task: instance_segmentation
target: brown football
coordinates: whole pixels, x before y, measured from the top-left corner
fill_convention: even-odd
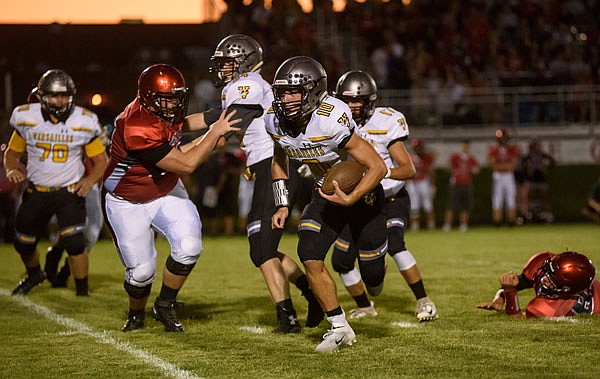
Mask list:
[[[336,180],[340,188],[344,193],[349,194],[355,188],[362,178],[366,171],[366,167],[355,161],[343,161],[338,163],[328,170],[324,177],[324,180],[321,189],[323,193],[330,195],[335,192],[335,188],[333,184],[333,180]]]

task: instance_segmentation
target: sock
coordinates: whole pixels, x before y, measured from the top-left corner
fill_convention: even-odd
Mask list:
[[[295,285],[301,292],[304,297],[307,293],[312,291],[310,289],[308,280],[306,275],[302,274],[297,280],[295,284]]]
[[[293,306],[292,302],[290,298],[288,298],[276,303],[276,309],[279,310],[288,312],[292,310],[293,310]]]
[[[41,273],[41,267],[39,264],[34,267],[30,268],[28,266],[27,271],[28,276],[30,276],[38,274],[40,271]]]
[[[174,302],[176,300],[179,290],[180,289],[173,289],[169,287],[168,287],[164,284],[162,284],[161,290],[159,295],[158,297],[163,300],[172,301]]]
[[[79,279],[75,279],[76,291],[76,295],[81,296],[87,296],[88,294],[88,280],[87,275],[85,278]]]
[[[355,297],[353,297],[358,307],[362,308],[367,307],[368,307],[371,305],[367,295],[366,292],[364,292],[360,295]]]
[[[417,300],[427,296],[424,286],[423,282],[424,281],[420,280],[417,282],[409,285],[410,288],[415,296]]]
[[[138,310],[134,310],[130,308],[129,307],[128,316],[130,317],[134,317],[144,319],[145,317],[145,311],[144,309]]]
[[[343,326],[348,324],[341,306],[338,306],[337,308],[331,311],[327,312],[326,311],[327,316],[327,320],[331,323],[333,328]]]

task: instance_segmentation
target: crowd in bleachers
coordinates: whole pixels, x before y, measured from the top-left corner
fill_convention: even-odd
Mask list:
[[[335,22],[340,33],[354,41],[351,45],[366,61],[381,87],[394,89],[425,88],[434,89],[456,83],[471,87],[498,86],[578,84],[600,83],[600,2],[593,0],[479,0],[441,0],[348,2],[343,12],[333,13],[329,1],[315,2],[315,11],[305,15],[294,0],[275,0],[270,10],[265,10],[261,1],[244,6],[241,1],[228,1],[229,10],[222,19],[223,27],[232,32],[248,33],[256,37],[266,49],[267,71],[272,70],[282,59],[291,55],[308,55],[319,59],[332,77],[348,68],[344,53],[332,47],[328,35],[316,35],[317,22]]]

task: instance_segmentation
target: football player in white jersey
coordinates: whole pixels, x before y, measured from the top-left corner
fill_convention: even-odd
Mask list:
[[[388,172],[385,163],[369,143],[354,132],[356,126],[349,108],[345,103],[327,94],[327,74],[320,63],[310,57],[298,56],[286,60],[277,70],[273,84],[274,99],[273,110],[265,117],[267,131],[276,142],[272,170],[274,182],[273,189],[277,211],[272,217],[273,228],[283,228],[289,213],[289,202],[286,181],[288,177],[288,158],[308,165],[316,180],[317,190],[313,191],[311,202],[305,207],[298,228],[298,254],[306,270],[311,286],[331,324],[330,330],[323,336],[323,340],[315,349],[319,352],[334,351],[345,345],[351,345],[355,339],[355,334],[348,322],[337,298],[335,283],[325,266],[324,261],[330,247],[347,224],[360,252],[371,255],[386,255],[387,243],[383,210],[384,193],[379,183]],[[343,150],[369,169],[353,191],[346,195],[334,181],[335,191],[332,195],[325,195],[320,188],[324,175],[329,168],[342,160]]]
[[[212,63],[211,70],[215,75],[214,85],[222,88],[222,109],[236,110],[236,115],[242,119],[241,131],[237,136],[247,156],[246,166],[255,180],[251,208],[248,214],[247,230],[250,248],[250,257],[255,266],[259,267],[276,308],[278,325],[274,332],[287,333],[296,333],[302,330],[292,303],[288,280],[296,285],[309,302],[309,308],[306,325],[314,328],[323,320],[324,314],[309,286],[307,277],[292,259],[277,249],[284,229],[271,229],[271,217],[276,210],[271,191],[272,180],[271,173],[271,165],[273,153],[273,142],[265,129],[264,118],[273,101],[273,96],[270,84],[264,80],[260,74],[260,70],[263,64],[261,46],[251,37],[241,34],[234,34],[226,37],[218,44],[211,59]]]
[[[418,321],[428,321],[437,318],[437,308],[427,295],[416,260],[404,243],[404,233],[410,214],[410,200],[404,181],[415,175],[415,167],[403,143],[409,136],[408,124],[403,114],[392,108],[374,106],[378,95],[376,83],[369,73],[358,70],[345,72],[339,79],[336,87],[335,96],[349,105],[352,115],[358,126],[357,132],[372,145],[383,159],[391,172],[390,177],[383,179],[382,183],[386,199],[385,211],[387,224],[388,252],[395,262],[400,272],[417,300],[416,313]],[[349,230],[345,230],[335,243],[332,258],[333,268],[339,273],[344,284],[357,303],[358,308],[349,311],[350,318],[358,318],[377,314],[372,302],[368,300],[363,283],[365,283],[368,291],[372,296],[377,296],[382,290],[385,273],[385,256],[373,257],[359,253],[352,242]],[[354,264],[357,257],[360,269],[360,274]]]
[[[15,108],[9,121],[14,130],[3,160],[7,176],[14,184],[29,178],[29,185],[23,196],[23,201],[18,211],[15,224],[16,236],[14,245],[27,269],[27,277],[22,280],[13,291],[13,295],[26,294],[34,287],[44,281],[46,277],[40,266],[37,245],[51,217],[56,214],[59,228],[58,233],[69,256],[69,262],[75,281],[77,295],[88,296],[88,260],[83,233],[85,225],[85,198],[93,186],[101,177],[107,164],[105,148],[100,139],[101,127],[95,113],[75,105],[73,101],[76,90],[73,80],[65,71],[53,69],[46,72],[39,80],[36,92],[40,102],[26,104]],[[83,161],[84,154],[93,161],[94,167],[86,176]],[[27,173],[19,170],[19,160],[27,154]]]

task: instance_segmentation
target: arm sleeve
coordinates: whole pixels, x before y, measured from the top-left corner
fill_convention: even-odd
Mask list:
[[[231,111],[236,110],[236,114],[232,117],[235,119],[239,118],[243,121],[233,126],[239,127],[241,131],[235,132],[230,132],[224,135],[227,140],[234,134],[238,134],[243,135],[248,127],[254,119],[261,117],[264,112],[264,110],[261,105],[255,104],[233,104],[227,108],[228,115]]]
[[[173,147],[169,145],[166,141],[165,143],[157,147],[153,148],[137,150],[127,150],[128,155],[134,158],[154,164],[154,165],[161,160],[171,151]]]
[[[205,123],[209,126],[218,120],[223,109],[219,108],[211,108],[203,113],[204,115],[204,119]]]

